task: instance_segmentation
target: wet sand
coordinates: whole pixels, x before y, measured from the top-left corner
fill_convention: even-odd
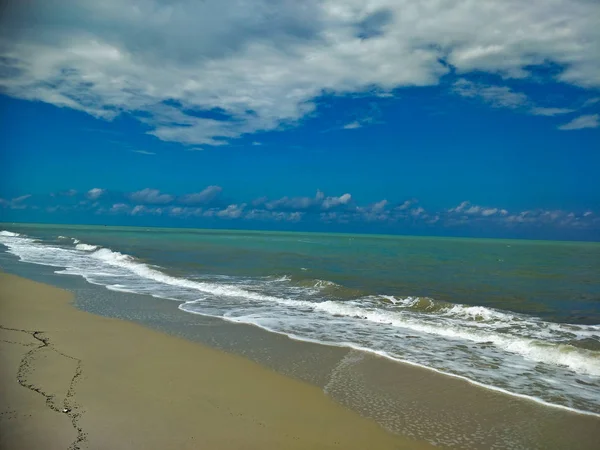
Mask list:
[[[336,403],[317,387],[279,374],[245,359],[121,320],[101,317],[71,307],[72,295],[66,291],[11,275],[0,274],[0,396],[3,400],[0,412],[0,448],[13,449],[102,449],[106,448],[123,449],[207,448],[216,449],[317,449],[336,448],[419,449],[434,448],[427,444],[388,433],[375,423]]]

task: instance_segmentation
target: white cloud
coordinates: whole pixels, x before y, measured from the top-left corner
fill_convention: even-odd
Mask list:
[[[163,204],[170,203],[174,199],[172,195],[166,194],[162,194],[159,190],[147,188],[142,190],[128,194],[129,199],[136,203],[145,204]]]
[[[499,211],[498,208],[486,208],[481,211],[481,215],[485,217],[487,217],[495,214]]]
[[[27,200],[33,196],[30,194],[20,196],[16,197],[10,200],[7,200],[0,198],[0,204],[4,207],[8,207],[11,209],[26,209],[28,206],[35,209],[35,205],[28,205],[24,203]]]
[[[553,116],[571,113],[575,111],[573,109],[563,108],[541,107],[535,107],[530,110],[533,115],[548,116]]]
[[[232,219],[241,217],[247,204],[232,204],[228,206],[223,210],[217,212],[216,215],[222,218],[230,218]]]
[[[426,211],[425,210],[425,209],[421,207],[418,207],[410,211],[410,214],[414,217],[424,216]]]
[[[87,197],[91,199],[91,200],[95,200],[102,196],[106,191],[104,190],[106,189],[96,188],[91,188],[87,193]]]
[[[508,215],[508,210],[495,207],[485,207],[477,205],[472,204],[468,201],[463,201],[457,206],[448,210],[448,213],[453,214],[461,214],[469,216],[491,217],[492,216],[504,216]]]
[[[435,85],[452,68],[459,74],[480,71],[510,77],[527,77],[529,67],[550,62],[566,68],[556,76],[564,82],[591,87],[600,87],[600,60],[597,56],[600,40],[597,24],[600,3],[590,0],[457,0],[441,3],[437,0],[308,0],[205,2],[190,0],[167,3],[157,0],[129,3],[118,0],[64,0],[60,2],[34,1],[15,3],[4,10],[0,25],[0,89],[8,95],[80,110],[107,120],[127,112],[150,126],[150,133],[161,139],[195,145],[222,145],[242,135],[294,123],[316,107],[311,101],[323,93],[351,93],[374,89],[385,94],[398,87]],[[493,106],[518,107],[523,100],[519,94],[500,89],[479,91]],[[199,116],[193,112],[217,110],[233,120],[221,120],[218,115]]]
[[[269,221],[271,220],[280,221],[297,222],[301,220],[304,215],[304,212],[283,212],[269,211],[262,209],[253,209],[244,215],[244,219],[253,220],[260,220]]]
[[[395,208],[395,209],[399,211],[403,211],[409,208],[417,202],[414,200],[406,200],[400,205]]]
[[[12,199],[12,203],[14,204],[16,203],[20,203],[26,200],[31,197],[31,194],[26,194]]]
[[[288,197],[286,196],[276,200],[271,201],[267,201],[264,197],[253,201],[253,206],[258,206],[264,203],[266,209],[271,210],[297,210],[322,209],[326,210],[341,206],[349,205],[352,199],[350,194],[346,193],[338,197],[332,196],[326,196],[322,191],[317,190],[315,197]]]
[[[455,92],[464,97],[474,98],[478,98],[494,107],[501,108],[510,108],[515,109],[525,106],[529,103],[529,99],[525,94],[516,92],[505,86],[498,86],[475,83],[464,79],[460,79],[454,83],[453,87]]]
[[[319,190],[315,198],[307,197],[293,197],[291,198],[286,196],[276,200],[266,202],[265,207],[270,210],[287,209],[304,210],[308,209],[322,200],[322,194]],[[262,199],[256,199],[253,203],[257,204],[257,202]]]
[[[591,211],[587,211],[581,214],[562,210],[548,210],[538,209],[534,210],[523,211],[517,214],[507,216],[500,218],[501,222],[509,226],[519,226],[548,227],[567,227],[577,229],[582,229],[594,227],[598,228],[600,224],[595,222]]]
[[[457,206],[448,210],[451,213],[458,213],[463,212],[466,207],[470,204],[468,201],[463,201]]]
[[[140,215],[147,214],[160,215],[164,212],[163,208],[157,207],[148,207],[144,205],[136,205],[130,212],[131,215]]]
[[[132,152],[145,155],[155,155],[156,153],[143,150],[132,150]]]
[[[477,214],[481,212],[482,211],[482,207],[474,205],[472,206],[471,206],[465,210],[464,211],[465,214]]]
[[[113,204],[109,211],[109,213],[120,213],[129,212],[131,209],[130,205],[129,205],[122,203],[116,203],[118,204]]]
[[[388,201],[384,199],[385,200],[382,200],[373,204],[371,208],[372,211],[380,212],[380,211],[384,210],[388,203]]]
[[[220,195],[222,189],[220,186],[212,185],[205,188],[205,189],[200,192],[188,194],[182,196],[178,198],[178,201],[184,204],[194,205],[195,204],[205,204],[209,203]]]
[[[599,122],[600,115],[596,114],[592,115],[583,115],[576,118],[566,124],[557,127],[561,130],[576,130],[588,128],[596,128],[600,126],[600,120]]]
[[[354,121],[343,126],[343,129],[354,129],[361,128],[362,126],[358,121]]]
[[[322,209],[330,209],[340,205],[345,205],[349,204],[352,199],[351,195],[348,192],[338,197],[326,197],[323,201],[321,205]]]
[[[170,216],[175,217],[181,218],[196,217],[201,217],[205,211],[200,207],[169,207],[166,211]]]

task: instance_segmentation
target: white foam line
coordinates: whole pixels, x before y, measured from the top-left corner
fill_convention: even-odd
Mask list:
[[[216,318],[229,322],[254,326],[272,333],[283,335],[294,340],[328,346],[348,348],[376,355],[397,362],[429,370],[445,376],[457,378],[479,387],[537,403],[545,406],[563,410],[578,414],[600,418],[600,414],[589,411],[581,410],[562,405],[551,403],[537,397],[527,395],[513,392],[501,388],[476,381],[464,376],[448,372],[418,363],[394,357],[385,352],[370,349],[348,342],[339,342],[321,341],[292,334],[272,329],[266,326],[241,320],[237,318],[221,316],[184,309],[181,306],[195,302],[184,302],[177,307],[182,311],[198,315]]]

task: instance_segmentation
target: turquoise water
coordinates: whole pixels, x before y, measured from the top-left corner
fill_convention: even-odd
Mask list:
[[[328,234],[32,225],[4,225],[0,243],[25,262],[55,266],[60,274],[75,275],[114,290],[142,293],[175,300],[174,307],[190,313],[219,317],[229,321],[251,324],[298,339],[354,348],[461,377],[481,385],[556,406],[600,415],[600,243],[433,238]]]

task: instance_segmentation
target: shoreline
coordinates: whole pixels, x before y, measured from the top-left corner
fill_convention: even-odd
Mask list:
[[[244,324],[248,326],[255,327],[266,332],[283,336],[294,341],[329,347],[341,348],[350,352],[354,351],[366,353],[375,357],[379,357],[401,365],[409,366],[416,369],[430,371],[441,376],[451,378],[465,382],[477,388],[486,390],[503,395],[536,404],[547,408],[556,409],[568,413],[579,415],[592,417],[600,419],[600,413],[582,410],[563,405],[548,402],[540,398],[514,392],[498,387],[489,384],[485,384],[469,378],[465,376],[443,371],[427,365],[421,364],[407,360],[396,358],[384,352],[375,351],[365,347],[353,346],[347,343],[339,344],[332,342],[319,341],[288,334],[255,324]],[[235,324],[240,324],[240,322],[206,314],[185,311],[191,314],[223,320]]]
[[[315,388],[320,396],[324,395],[335,404],[378,425],[378,430],[402,439],[397,448],[432,448],[427,445],[445,448],[472,449],[499,448],[537,448],[572,449],[575,442],[580,450],[596,448],[600,433],[600,423],[597,418],[545,406],[473,385],[467,381],[443,375],[421,367],[404,364],[377,355],[339,347],[293,340],[286,336],[268,332],[257,326],[234,323],[202,315],[190,314],[174,307],[173,301],[141,294],[115,292],[88,282],[80,277],[57,275],[54,268],[17,262],[12,256],[0,260],[0,265],[23,281],[34,280],[70,296],[69,307],[85,315],[137,326],[176,338],[180,344],[196,346],[234,357],[295,382]],[[211,448],[239,448],[235,446],[220,447],[216,442]],[[277,444],[282,448],[297,448],[293,446]],[[329,448],[317,445],[312,448]]]
[[[2,448],[104,448],[194,448],[205,445],[211,448],[398,448],[425,449],[434,447],[425,443],[389,433],[374,422],[337,403],[315,386],[279,374],[246,359],[122,320],[103,317],[79,310],[72,305],[73,295],[67,291],[12,275],[0,273],[2,388],[4,403],[0,423]]]

